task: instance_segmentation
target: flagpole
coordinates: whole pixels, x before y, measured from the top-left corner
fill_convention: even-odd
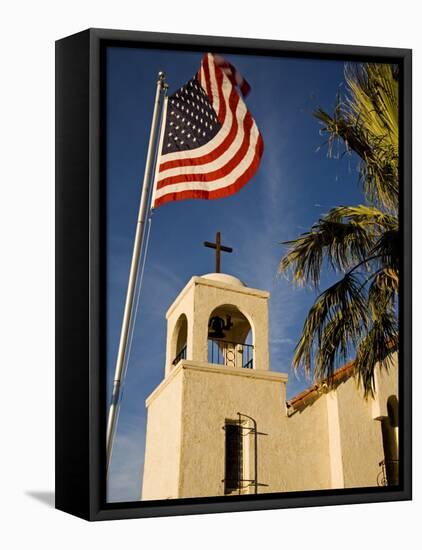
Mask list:
[[[159,71],[158,76],[149,142],[137,223],[125,304],[113,385],[112,396],[107,422],[106,443],[107,471],[110,464],[117,423],[118,412],[120,404],[120,396],[126,356],[129,330],[133,307],[134,294],[138,273],[139,262],[142,252],[142,244],[146,219],[151,178],[151,173],[154,162],[156,141],[160,110],[163,94],[167,87],[164,73]]]

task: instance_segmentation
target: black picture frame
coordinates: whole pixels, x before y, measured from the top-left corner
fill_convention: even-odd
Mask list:
[[[412,50],[378,47],[337,45],[98,29],[89,29],[56,42],[56,508],[88,520],[101,520],[314,506],[408,500],[412,498],[412,473],[411,318],[411,186],[412,136],[411,132],[412,92]],[[400,70],[400,222],[402,245],[399,318],[400,322],[400,486],[363,489],[348,489],[238,496],[120,503],[107,503],[105,496],[105,414],[106,378],[104,366],[105,320],[105,269],[104,156],[105,131],[104,94],[104,51],[108,45],[179,50],[221,51],[237,53],[324,59],[340,59],[396,63]]]

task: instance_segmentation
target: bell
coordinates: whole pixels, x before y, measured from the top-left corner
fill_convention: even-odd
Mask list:
[[[208,336],[209,338],[220,339],[225,338],[224,331],[230,330],[233,325],[229,316],[227,318],[226,322],[220,316],[215,316],[210,319],[209,324],[209,331]]]
[[[214,338],[218,339],[226,337],[225,336],[223,331],[224,325],[224,321],[221,317],[215,316],[210,319],[209,326],[209,330],[210,328],[208,335],[209,338]]]

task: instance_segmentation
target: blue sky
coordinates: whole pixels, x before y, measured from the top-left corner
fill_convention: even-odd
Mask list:
[[[249,286],[270,291],[270,370],[289,372],[288,399],[303,389],[311,382],[291,372],[290,366],[293,354],[306,314],[316,295],[311,289],[297,289],[286,279],[277,275],[277,267],[284,249],[280,242],[298,237],[334,205],[363,203],[363,198],[358,182],[357,163],[354,157],[328,158],[319,123],[312,115],[313,110],[320,106],[332,113],[338,91],[344,90],[343,62],[235,55],[226,56],[251,83],[252,90],[246,101],[263,136],[265,149],[260,168],[254,178],[238,193],[230,197],[212,201],[192,200],[164,205],[154,212],[149,250],[130,360],[125,384],[117,433],[109,476],[108,499],[112,501],[139,499],[143,467],[146,414],[145,399],[164,377],[166,324],[165,312],[179,292],[193,275],[201,275],[214,270],[214,256],[212,251],[203,247],[203,240],[214,240],[216,231],[221,231],[223,243],[234,248],[234,253],[222,256],[222,271],[237,276]],[[109,48],[107,54],[107,375],[109,392],[113,377],[148,141],[157,72],[164,69],[172,93],[197,72],[203,52],[176,52],[130,48]],[[327,285],[334,276],[327,273],[321,279]]]

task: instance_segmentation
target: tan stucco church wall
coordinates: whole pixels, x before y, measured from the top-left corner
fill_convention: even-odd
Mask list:
[[[343,464],[344,487],[370,487],[377,486],[377,477],[380,470],[379,463],[383,458],[384,454],[382,440],[382,435],[380,422],[372,418],[372,398],[364,399],[362,390],[357,388],[355,379],[350,378],[335,390],[338,397],[338,412],[340,425],[341,445]]]
[[[372,414],[374,418],[388,417],[387,404],[389,397],[394,396],[398,397],[399,384],[398,375],[398,354],[396,353],[392,355],[392,360],[388,369],[376,369],[375,374],[376,398],[373,403],[373,409]]]
[[[147,500],[172,498],[177,494],[178,490],[180,464],[181,446],[182,400],[182,372],[175,372],[171,377],[162,382],[150,396],[147,401],[148,410],[144,467],[142,498]]]
[[[364,399],[353,378],[349,378],[335,389],[321,395],[312,403],[288,417],[285,406],[285,390],[286,374],[256,371],[182,360],[148,399],[148,418],[143,499],[153,499],[224,495],[224,490],[225,420],[237,420],[237,411],[256,419],[258,432],[258,473],[259,493],[377,486],[380,470],[379,463],[384,457],[380,420],[374,417],[374,411],[381,410],[386,413],[384,404],[391,395],[397,395],[397,367],[377,373],[379,392],[374,399]],[[245,479],[254,479],[254,458],[251,437],[244,444]]]
[[[320,398],[301,412],[299,411],[287,418],[287,426],[288,438],[283,447],[282,463],[288,482],[285,490],[291,491],[325,489],[330,486],[330,464],[327,413],[327,407],[325,399]]]
[[[286,376],[278,373],[261,373],[228,367],[205,365],[184,364],[184,375],[182,453],[183,470],[180,477],[180,496],[224,495],[225,420],[237,420],[237,411],[256,419],[258,434],[258,482],[266,485],[259,486],[259,493],[285,490],[286,481],[280,460],[280,441],[286,437],[286,424],[280,421],[284,418],[285,383]],[[244,439],[244,452],[248,454],[249,471],[244,472],[245,478],[254,479],[253,435],[246,435]]]
[[[286,466],[290,471],[291,490],[301,490],[327,488],[375,487],[379,483],[381,468],[379,464],[384,458],[384,452],[380,419],[388,415],[387,408],[387,401],[389,397],[398,395],[398,375],[397,356],[388,370],[376,366],[375,377],[377,391],[374,397],[364,398],[362,389],[358,387],[355,378],[351,377],[341,383],[334,389],[318,396],[316,400],[290,416],[288,425],[291,441],[289,450],[283,458]]]

